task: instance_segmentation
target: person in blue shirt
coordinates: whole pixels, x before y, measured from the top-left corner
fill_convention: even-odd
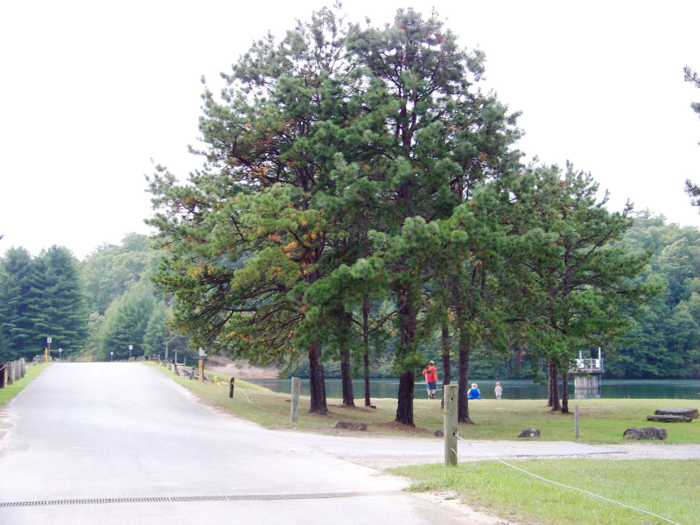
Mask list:
[[[468,392],[468,399],[481,399],[481,395],[477,385],[478,384],[474,383],[471,385],[471,389]]]

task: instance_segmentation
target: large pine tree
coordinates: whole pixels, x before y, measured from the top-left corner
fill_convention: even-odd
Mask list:
[[[483,53],[463,51],[436,15],[426,19],[412,10],[398,12],[393,25],[380,29],[345,25],[336,11],[323,9],[307,24],[300,24],[277,46],[269,39],[258,42],[234,67],[221,103],[205,91],[205,115],[200,122],[207,164],[182,187],[164,171],[154,177],[151,188],[159,213],[152,221],[169,253],[157,282],[178,297],[177,321],[200,344],[263,360],[296,355],[306,347],[311,368],[311,411],[326,413],[320,340],[313,320],[324,316],[305,314],[309,308],[323,309],[323,301],[309,291],[344,264],[353,269],[361,288],[367,272],[381,268],[397,312],[393,327],[399,341],[395,365],[401,379],[396,421],[413,426],[414,372],[423,360],[417,348],[430,331],[419,328],[427,299],[424,286],[431,281],[428,254],[439,252],[439,241],[420,232],[450,215],[485,180],[499,178],[519,157],[507,149],[518,136],[513,117],[496,99],[473,88],[483,71]],[[343,324],[345,316],[335,316]]]
[[[36,326],[51,337],[54,350],[61,346],[63,358],[76,355],[82,350],[86,342],[87,334],[87,315],[85,306],[84,295],[79,278],[78,269],[78,262],[68,249],[64,247],[54,246],[42,253],[38,259],[44,270],[42,304],[41,314],[36,321]]]
[[[598,186],[589,174],[575,171],[570,164],[563,173],[557,166],[539,168],[529,175],[534,176],[528,218],[530,228],[544,232],[549,242],[539,247],[543,250],[522,261],[532,272],[533,280],[526,293],[531,304],[521,340],[531,345],[548,360],[550,380],[550,402],[553,410],[568,412],[568,395],[567,382],[571,362],[579,348],[603,345],[621,338],[634,326],[634,321],[659,291],[659,286],[635,280],[648,263],[651,252],[635,252],[619,241],[632,225],[629,206],[621,213],[606,209],[607,197],[598,200]],[[562,400],[559,404],[558,379],[563,378]]]
[[[398,11],[393,24],[379,30],[372,28],[355,31],[347,45],[366,73],[367,92],[361,95],[369,116],[382,118],[382,128],[375,128],[375,136],[369,136],[377,152],[368,167],[381,182],[378,221],[370,235],[376,248],[373,257],[380,257],[391,276],[391,290],[397,309],[395,328],[398,338],[395,366],[400,381],[396,421],[412,426],[415,373],[426,361],[419,351],[421,344],[431,332],[421,327],[430,298],[426,294],[426,286],[433,281],[435,267],[429,263],[443,251],[442,239],[438,234],[440,221],[448,221],[459,205],[469,202],[478,186],[490,180],[497,180],[516,167],[519,154],[508,149],[519,136],[514,116],[491,94],[483,94],[475,87],[484,71],[484,55],[480,52],[469,52],[457,46],[457,38],[435,14],[426,19],[411,9]]]
[[[43,268],[33,259],[28,251],[23,248],[11,248],[4,255],[0,272],[0,327],[5,337],[7,350],[1,357],[5,359],[15,359],[42,353],[47,335],[38,325],[42,316],[43,300]]]

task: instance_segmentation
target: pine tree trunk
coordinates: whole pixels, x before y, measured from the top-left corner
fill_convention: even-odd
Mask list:
[[[469,383],[469,368],[470,348],[465,349],[460,347],[459,352],[459,357],[458,366],[459,370],[458,387],[458,422],[472,424],[474,423],[470,418],[469,413],[468,396],[468,392],[470,388]]]
[[[354,406],[354,396],[351,372],[350,351],[344,341],[340,352],[342,360],[341,363],[341,369],[343,405],[348,406]]]
[[[369,303],[366,299],[363,303],[363,332],[364,354],[363,358],[364,364],[364,383],[365,405],[367,407],[371,406],[370,391],[370,369],[369,354],[370,350],[369,341]]]
[[[551,377],[552,387],[552,406],[551,411],[553,412],[561,410],[558,387],[558,368],[556,360],[552,359]]]
[[[398,307],[398,314],[400,321],[401,332],[400,337],[400,343],[395,356],[395,360],[399,362],[403,362],[403,358],[411,351],[415,338],[417,319],[411,301],[411,297],[407,290],[400,288],[397,293]],[[396,417],[396,421],[408,426],[414,427],[413,414],[413,406],[415,377],[414,370],[407,370],[400,377],[400,381]]]
[[[369,360],[369,355],[365,352],[364,359],[364,367],[365,371],[364,378],[364,395],[365,397],[364,404],[367,408],[371,406],[370,389],[370,375],[369,371],[370,367]]]
[[[568,378],[569,374],[568,371],[568,367],[562,371],[562,398],[561,413],[569,413],[568,406]]]
[[[328,411],[326,401],[325,383],[323,366],[320,362],[321,352],[321,348],[319,342],[314,342],[309,351],[310,373],[310,413],[316,413],[322,415],[326,415]]]
[[[551,358],[547,363],[548,385],[548,396],[547,407],[552,407],[554,404],[553,385],[552,381],[553,373],[553,362]]]
[[[441,396],[441,408],[444,408],[444,387],[450,384],[451,380],[450,377],[451,373],[450,352],[450,346],[449,329],[447,324],[442,324],[442,355],[443,377],[443,396]]]
[[[413,416],[413,406],[415,379],[414,372],[407,372],[400,376],[399,391],[399,401],[396,414],[396,421],[411,427],[415,427]]]
[[[473,422],[469,416],[468,393],[470,388],[469,383],[469,363],[471,342],[468,335],[465,330],[465,319],[463,310],[458,307],[457,312],[457,316],[459,329],[458,344],[458,422],[472,424]]]

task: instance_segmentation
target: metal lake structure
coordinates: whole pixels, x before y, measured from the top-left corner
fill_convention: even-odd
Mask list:
[[[583,358],[581,350],[579,353],[579,358],[575,360],[575,367],[570,372],[574,374],[575,396],[577,399],[588,398],[596,398],[600,397],[601,381],[602,374],[605,372],[604,367],[604,361],[602,357],[602,349],[598,347],[598,358]]]

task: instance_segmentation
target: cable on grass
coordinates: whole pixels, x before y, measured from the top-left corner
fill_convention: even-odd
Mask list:
[[[247,394],[244,389],[240,385],[236,385],[236,390],[240,390],[246,398],[249,404],[255,408],[269,413],[277,417],[286,419],[286,417],[275,412],[269,410],[263,407],[257,405],[252,402]],[[223,395],[225,393],[219,389],[219,393]],[[218,380],[216,384],[220,386]]]
[[[587,495],[600,499],[604,501],[618,505],[628,509],[640,512],[659,519],[674,525],[682,525],[669,519],[654,513],[628,505],[605,497],[579,488],[563,484],[543,477],[506,462],[466,440],[457,434],[457,438],[486,455],[507,466],[541,480],[564,488],[580,492]]]

